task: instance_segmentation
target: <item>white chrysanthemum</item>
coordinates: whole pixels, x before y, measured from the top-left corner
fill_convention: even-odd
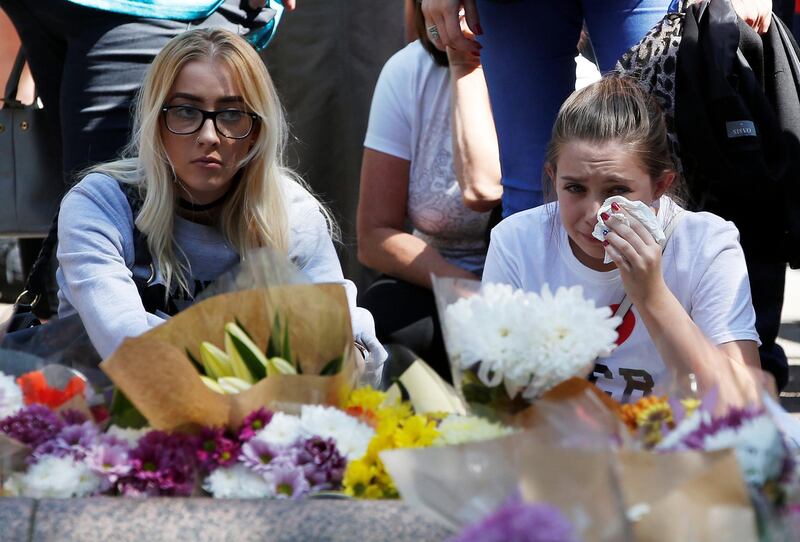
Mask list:
[[[464,416],[450,414],[436,427],[440,435],[434,442],[434,446],[458,445],[463,443],[474,442],[499,438],[513,433],[513,429],[496,423],[491,422],[484,418],[475,416]]]
[[[91,495],[100,489],[102,479],[90,469],[86,462],[76,460],[70,456],[65,457],[45,456],[36,463],[30,466],[25,474],[20,477],[19,484],[21,494],[27,497],[38,498],[58,498],[85,497]]]
[[[24,406],[22,392],[14,378],[5,374],[0,371],[0,420],[12,415]]]
[[[117,438],[127,443],[132,448],[136,447],[140,438],[153,429],[149,427],[145,427],[140,429],[127,428],[123,428],[115,425],[111,425],[106,432],[107,435]]]
[[[274,414],[270,422],[253,437],[275,446],[290,446],[303,436],[303,432],[300,420],[297,416],[290,415],[279,412]]]
[[[588,372],[597,356],[608,354],[614,348],[620,319],[612,316],[610,307],[595,307],[594,301],[583,298],[582,287],[558,288],[554,295],[546,284],[540,295],[520,290],[501,284],[485,284],[478,295],[460,299],[446,308],[444,319],[448,350],[462,369],[468,369],[478,363],[478,377],[486,386],[495,386],[503,382],[512,394],[519,390],[530,400],[565,380]]]
[[[300,420],[305,436],[318,436],[324,438],[332,438],[335,442],[338,451],[349,460],[354,460],[363,456],[366,452],[369,443],[375,433],[372,428],[340,410],[332,407],[306,405],[302,407]]]
[[[745,482],[756,485],[763,485],[766,481],[779,478],[784,465],[784,459],[787,452],[779,431],[773,420],[766,413],[743,421],[742,425],[736,428],[726,428],[713,431],[709,430],[703,437],[700,446],[703,450],[712,451],[734,448]],[[688,417],[663,439],[655,449],[661,451],[670,451],[687,449],[684,441],[691,435],[699,431],[702,425],[710,428],[713,424],[713,418],[709,412],[700,410]]]
[[[710,451],[719,450],[727,448],[734,448],[743,476],[748,483],[762,486],[766,481],[778,478],[783,467],[784,456],[786,452],[779,432],[773,421],[766,415],[761,415],[746,421],[737,430],[729,429],[722,430],[708,436],[704,441],[703,448]]]
[[[252,471],[243,465],[235,465],[227,468],[218,468],[207,477],[203,484],[203,489],[209,493],[215,498],[265,498],[274,496],[272,485],[262,476]]]

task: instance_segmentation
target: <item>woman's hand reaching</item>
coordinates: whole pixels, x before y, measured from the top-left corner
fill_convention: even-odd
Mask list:
[[[471,72],[481,66],[480,54],[477,52],[461,50],[447,46],[446,51],[449,65],[452,75],[457,76]],[[460,11],[459,16],[459,21],[463,37],[468,40],[475,42],[476,36],[467,25],[464,13]]]
[[[476,4],[476,0],[421,0],[421,5],[427,26],[432,39],[437,36],[441,44],[449,48],[466,53],[471,52],[478,53],[481,47],[476,41],[465,37],[461,29],[460,20],[460,13],[463,8],[466,23],[472,33],[478,35],[483,34],[480,26]],[[435,32],[431,32],[431,27],[435,27]]]
[[[768,30],[771,22],[772,8],[772,0],[731,0],[732,5],[738,17],[760,34],[765,34]]]

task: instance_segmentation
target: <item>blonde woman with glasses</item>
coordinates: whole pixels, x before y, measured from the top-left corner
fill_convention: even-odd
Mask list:
[[[380,366],[386,353],[375,338],[372,316],[364,309],[355,308],[355,286],[344,279],[332,240],[336,233],[328,212],[304,187],[302,182],[283,162],[287,129],[275,88],[261,59],[248,43],[229,31],[205,29],[181,34],[166,45],[148,70],[137,100],[132,138],[121,159],[97,165],[66,195],[61,206],[58,246],[59,317],[78,313],[95,347],[103,358],[111,354],[126,336],[139,335],[189,304],[204,287],[241,260],[251,248],[268,247],[284,253],[315,282],[338,282],[344,284],[351,302],[355,340],[369,351],[368,362]]]

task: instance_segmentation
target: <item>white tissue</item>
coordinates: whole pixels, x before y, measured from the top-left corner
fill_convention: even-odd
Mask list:
[[[606,199],[597,212],[597,223],[591,235],[602,242],[609,231],[601,215],[606,212],[609,216],[618,219],[628,226],[630,225],[630,221],[627,215],[621,212],[613,212],[611,208],[611,203],[616,203],[630,215],[639,221],[650,233],[658,244],[663,245],[666,239],[665,234],[653,210],[648,205],[641,201],[632,201],[620,196],[613,196]],[[604,259],[604,263],[611,263],[612,261],[606,252]]]

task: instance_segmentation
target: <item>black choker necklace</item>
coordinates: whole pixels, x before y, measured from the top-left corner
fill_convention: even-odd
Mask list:
[[[188,201],[182,198],[178,198],[178,205],[183,209],[194,212],[200,212],[209,210],[214,208],[218,206],[225,200],[227,196],[227,192],[219,198],[209,203],[203,204],[196,204]]]

